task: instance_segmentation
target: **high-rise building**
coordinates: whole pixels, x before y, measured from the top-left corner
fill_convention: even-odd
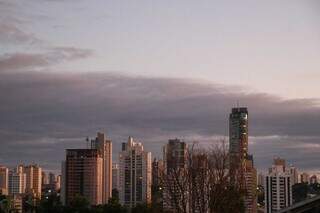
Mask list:
[[[162,197],[161,192],[162,186],[161,182],[161,178],[163,174],[163,161],[161,160],[157,160],[155,157],[152,163],[152,202],[155,203],[161,203],[161,199]]]
[[[51,185],[55,185],[56,183],[56,175],[54,173],[50,172],[48,176],[49,180],[49,184]]]
[[[24,196],[21,194],[15,194],[11,196],[11,202],[12,208],[13,208],[15,213],[21,213],[25,212],[23,210],[23,202]]]
[[[286,171],[286,163],[285,159],[283,159],[279,157],[275,157],[273,160],[273,168],[274,166],[279,167],[276,169],[279,169],[283,171]]]
[[[187,150],[187,144],[184,142],[178,139],[170,139],[167,145],[165,145],[163,149],[164,171],[166,173],[170,172],[170,170],[180,168],[185,168],[186,164]]]
[[[64,175],[65,179],[63,195],[64,199],[63,203],[70,204],[75,197],[79,195],[87,198],[91,205],[97,205],[103,203],[102,194],[103,189],[102,185],[103,181],[102,179],[103,175],[103,157],[97,149],[66,149],[66,155],[65,168],[63,165],[62,171]]]
[[[257,172],[254,166],[253,161],[253,156],[249,155],[248,148],[248,112],[247,108],[243,107],[232,108],[229,118],[229,143],[230,165],[230,169],[232,176],[238,174],[240,185],[244,188],[246,192],[244,197],[244,201],[245,207],[247,213],[253,213],[257,212],[257,198],[256,194],[257,180]]]
[[[260,173],[258,175],[258,184],[259,186],[263,186],[264,188],[264,184],[265,178],[264,174]]]
[[[42,176],[42,168],[37,165],[29,165],[21,168],[23,168],[23,171],[26,175],[26,192],[31,194],[35,197],[40,199],[41,197]]]
[[[4,166],[0,166],[0,195],[8,195],[8,184],[9,174],[9,170],[8,168]]]
[[[167,144],[163,147],[163,169],[164,175],[168,177],[166,181],[169,181],[173,183],[175,181],[170,179],[171,177],[170,173],[176,171],[183,170],[186,168],[187,154],[187,145],[185,142],[178,139],[170,139]],[[163,207],[165,211],[173,212],[175,209],[175,205],[181,205],[180,201],[176,202],[172,201],[172,197],[181,197],[181,191],[177,189],[176,190],[174,186],[172,189],[168,189],[168,186],[163,186]],[[175,185],[173,184],[166,184],[169,185]],[[184,192],[187,193],[189,192]],[[173,194],[174,196],[171,195]]]
[[[132,137],[129,137],[127,143],[122,143],[122,150],[119,156],[119,197],[121,204],[125,205],[129,207],[133,207],[138,204],[145,203],[150,203],[151,201],[151,153],[144,151],[143,145],[134,141]]]
[[[61,175],[57,175],[56,180],[56,189],[57,191],[61,189]]]
[[[254,166],[253,159],[252,155],[247,155],[245,162],[245,166],[244,173],[246,194],[245,196],[244,203],[246,208],[246,212],[251,213],[256,213],[257,211],[257,198],[256,194],[257,190],[257,171],[255,167]]]
[[[25,193],[26,189],[26,175],[21,169],[17,169],[13,171],[9,171],[8,185],[9,187],[9,195],[15,195]]]
[[[271,213],[279,211],[279,210],[292,205],[292,175],[290,174],[290,170],[286,169],[285,163],[284,159],[281,163],[278,162],[279,158],[275,159],[271,169],[269,169],[269,173],[265,179],[265,213]]]
[[[66,186],[67,179],[66,172],[67,172],[66,169],[66,162],[65,160],[61,162],[61,177],[60,194],[60,203],[61,201],[62,205],[66,205],[66,189],[67,191]]]
[[[118,191],[119,185],[119,165],[115,163],[113,163],[112,168],[112,189],[117,189]]]
[[[238,163],[244,163],[245,160],[248,154],[248,112],[247,108],[233,108],[231,113],[229,117],[229,151],[231,158],[231,166],[239,167]]]
[[[309,174],[305,172],[303,172],[300,176],[300,182],[303,183],[309,183]]]
[[[42,184],[43,186],[49,183],[47,173],[43,171],[42,172]]]
[[[77,186],[74,188],[81,187],[81,189],[75,189],[74,191],[80,190],[81,194],[88,197],[90,200],[91,204],[103,204],[107,203],[112,194],[112,141],[106,138],[105,134],[98,132],[96,138],[90,141],[91,143],[91,149],[81,149],[67,150],[67,159],[68,161],[68,153],[70,154],[70,158],[69,162],[67,161],[62,162],[61,173],[60,179],[58,183],[58,187],[60,188],[61,199],[62,205],[68,204],[72,200],[74,196],[74,192],[70,192],[70,182],[77,182]],[[85,179],[87,182],[80,181],[80,182],[71,178],[69,173],[80,173],[74,167],[72,171],[69,171],[71,167],[69,164],[75,163],[80,164],[81,156],[85,157],[86,161],[82,161],[81,167],[79,170],[84,169],[87,175],[90,176],[90,170],[94,176]],[[87,142],[89,146],[89,138],[87,138]],[[88,187],[88,189],[84,190],[85,187]],[[93,165],[92,169],[89,165]]]
[[[319,183],[318,182],[318,180],[316,175],[312,175],[310,178],[310,182],[308,183],[313,184]]]
[[[152,188],[154,188],[154,190],[160,189],[159,188],[161,184],[161,178],[163,171],[164,173],[163,168],[163,161],[161,160],[157,160],[155,157],[152,163]]]
[[[297,184],[299,181],[299,177],[298,173],[297,168],[293,167],[295,166],[290,166],[290,173],[292,177],[292,182],[293,184]]]
[[[112,195],[112,144],[111,140],[107,139],[105,135],[105,134],[99,132],[98,131],[97,136],[94,140],[91,140],[91,148],[99,150],[100,153],[103,159],[103,165],[102,178],[103,182],[102,183],[102,190],[103,188],[102,195],[102,200],[103,204],[107,203],[109,199]]]

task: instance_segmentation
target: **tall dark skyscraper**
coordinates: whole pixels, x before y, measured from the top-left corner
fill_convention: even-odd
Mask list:
[[[237,160],[244,160],[248,154],[248,112],[247,108],[233,108],[229,118],[229,150],[231,155],[238,158]]]
[[[244,198],[244,204],[246,208],[246,213],[256,213],[257,211],[256,184],[257,172],[254,167],[253,160],[253,156],[248,154],[248,112],[247,108],[241,107],[242,108],[233,108],[229,118],[229,143],[230,165],[231,172],[240,174],[240,183],[242,187],[246,190],[246,194]]]
[[[187,150],[188,148],[186,143],[185,142],[178,139],[170,139],[166,145],[164,146],[163,151],[164,174],[169,176],[170,178],[170,173],[178,170],[185,169],[186,167],[187,154]],[[171,198],[168,187],[164,187],[163,194],[163,204],[164,210],[170,212],[174,212],[174,205],[175,205]],[[177,192],[173,192],[176,194],[175,197],[179,197],[181,195],[181,191],[174,189]],[[167,181],[174,183],[173,179],[169,178]],[[189,192],[185,192],[183,193],[187,193]]]
[[[184,142],[178,139],[170,139],[168,142],[168,144],[164,146],[163,150],[164,168],[166,173],[170,172],[170,170],[180,168],[184,168],[186,164],[187,150],[187,144]]]

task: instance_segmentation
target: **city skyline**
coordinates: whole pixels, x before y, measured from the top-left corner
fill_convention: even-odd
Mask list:
[[[197,141],[204,145],[228,136],[228,113],[231,108],[238,105],[248,107],[250,112],[249,139],[250,153],[254,155],[255,165],[259,171],[265,171],[275,155],[282,157],[302,171],[319,172],[318,157],[320,150],[320,132],[317,127],[320,121],[319,68],[318,60],[319,56],[320,32],[318,26],[320,22],[319,2],[315,0],[301,1],[264,1],[254,2],[247,0],[241,2],[217,1],[205,1],[201,3],[185,2],[144,2],[138,5],[131,2],[122,3],[110,1],[76,1],[48,0],[44,1],[34,0],[26,1],[0,0],[0,41],[3,46],[0,51],[0,145],[0,164],[12,167],[21,163],[41,163],[41,168],[58,172],[67,148],[86,148],[86,137],[94,136],[97,131],[105,132],[113,142],[115,160],[123,143],[131,135],[144,143],[145,148],[157,157],[161,157],[161,147],[171,138],[178,138],[190,143]]]

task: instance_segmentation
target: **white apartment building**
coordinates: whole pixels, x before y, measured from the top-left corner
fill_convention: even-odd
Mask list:
[[[286,169],[285,167],[285,163],[284,163],[280,165],[275,163],[270,170],[268,175],[266,175],[265,180],[265,213],[273,213],[292,205],[293,200],[292,197],[292,184],[293,186],[292,174],[290,174],[290,170]]]
[[[119,196],[121,204],[125,205],[129,207],[133,207],[139,203],[151,203],[151,183],[152,179],[151,162],[151,153],[144,151],[143,147],[141,143],[134,142],[133,138],[129,137],[127,143],[122,143],[122,150],[119,155]]]

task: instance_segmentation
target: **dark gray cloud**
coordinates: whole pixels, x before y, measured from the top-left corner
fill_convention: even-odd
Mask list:
[[[267,167],[271,162],[272,157],[276,155],[285,156],[291,163],[313,170],[317,165],[318,154],[312,147],[320,146],[320,132],[317,127],[320,120],[320,110],[318,106],[318,100],[307,99],[287,100],[274,96],[265,94],[246,94],[241,88],[175,79],[135,77],[113,74],[94,73],[80,74],[46,74],[39,72],[18,72],[13,73],[2,73],[0,77],[0,141],[1,145],[0,154],[3,163],[13,165],[18,162],[40,162],[48,169],[57,169],[63,157],[65,148],[78,147],[85,147],[85,136],[93,136],[98,130],[103,131],[110,135],[114,142],[115,156],[121,144],[129,135],[136,137],[145,144],[146,149],[150,150],[157,156],[161,156],[161,146],[170,138],[175,137],[182,138],[190,142],[195,140],[209,145],[214,139],[225,137],[228,133],[228,114],[237,101],[249,108],[250,118],[251,151],[254,155],[259,168]],[[82,57],[83,54],[72,54],[63,57]],[[304,160],[297,153],[301,154]]]
[[[85,58],[91,56],[92,51],[88,49],[83,49],[71,47],[55,47],[44,53],[21,53],[5,54],[0,56],[0,72],[17,71],[23,69],[37,69],[45,67],[51,65],[55,65],[62,62]]]

